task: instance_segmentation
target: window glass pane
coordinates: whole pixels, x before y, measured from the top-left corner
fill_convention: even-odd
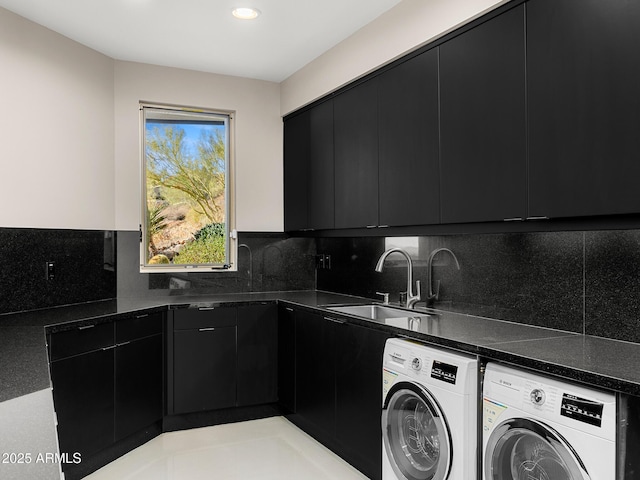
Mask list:
[[[143,228],[143,266],[176,267],[212,267],[227,268],[231,262],[229,256],[228,188],[229,178],[229,140],[230,116],[222,114],[158,108],[143,107],[144,207],[145,224]]]

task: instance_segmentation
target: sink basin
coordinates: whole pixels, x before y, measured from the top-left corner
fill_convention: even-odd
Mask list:
[[[384,320],[392,318],[426,318],[430,316],[429,314],[409,311],[384,305],[374,304],[369,304],[365,305],[358,305],[336,306],[325,307],[330,310],[353,315],[370,319],[380,320]]]

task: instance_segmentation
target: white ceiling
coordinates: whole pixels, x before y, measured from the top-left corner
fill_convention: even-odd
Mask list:
[[[168,66],[280,82],[305,65],[401,1],[397,0],[0,0],[0,6],[46,27],[115,59]],[[247,21],[238,20],[231,15],[232,7],[250,6],[262,11],[257,20]]]

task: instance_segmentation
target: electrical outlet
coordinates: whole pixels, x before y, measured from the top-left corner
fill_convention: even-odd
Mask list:
[[[331,269],[331,256],[327,254],[319,254],[317,255],[316,256],[316,268],[319,269]]]
[[[52,261],[47,261],[46,264],[46,279],[49,281],[54,280],[55,276],[55,263]]]

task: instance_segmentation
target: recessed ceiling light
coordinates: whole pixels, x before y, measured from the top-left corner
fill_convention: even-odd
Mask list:
[[[246,7],[239,7],[233,9],[232,13],[234,17],[245,20],[249,20],[257,18],[260,13],[257,9]]]

